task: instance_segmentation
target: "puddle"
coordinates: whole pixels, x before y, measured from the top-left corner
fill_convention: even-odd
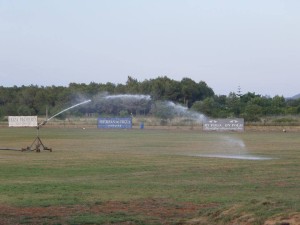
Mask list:
[[[239,155],[221,154],[187,154],[187,156],[199,157],[212,158],[218,158],[231,159],[248,160],[271,160],[275,158],[259,156],[249,155]]]

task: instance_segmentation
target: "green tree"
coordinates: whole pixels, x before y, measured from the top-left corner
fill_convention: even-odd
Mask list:
[[[168,102],[162,101],[156,101],[152,106],[151,113],[157,117],[158,117],[164,120],[169,120],[173,119],[175,115],[173,109],[172,111],[172,106],[167,103]]]
[[[188,107],[191,107],[194,102],[195,100],[196,102],[198,95],[199,97],[199,91],[198,86],[196,82],[189,78],[183,78],[180,83],[181,87],[181,95],[182,97],[181,102]]]
[[[273,96],[271,107],[269,107],[269,114],[274,115],[283,115],[285,110],[286,105],[285,100],[283,96],[279,97],[281,96],[275,96],[274,98]]]
[[[208,87],[208,86],[205,81],[200,81],[198,84],[199,94],[198,92],[197,100],[202,100],[206,98],[214,97],[214,92],[212,88]]]
[[[198,112],[202,113],[207,116],[211,117],[215,116],[214,112],[216,111],[216,105],[214,99],[215,98],[209,97],[201,101],[197,101],[193,104],[192,109]]]
[[[245,111],[243,115],[246,121],[259,121],[261,116],[262,116],[262,107],[256,104],[250,103],[246,105]]]
[[[154,100],[165,100],[164,96],[165,94],[165,82],[164,78],[156,78],[158,79],[151,80],[151,95]]]
[[[135,79],[130,76],[128,76],[128,78],[126,82],[126,92],[128,93],[135,94],[139,93],[139,81],[138,83],[137,79]]]
[[[239,117],[241,112],[241,106],[240,97],[236,94],[232,92],[231,92],[226,99],[226,107],[228,111],[229,114],[227,115],[230,117]]]

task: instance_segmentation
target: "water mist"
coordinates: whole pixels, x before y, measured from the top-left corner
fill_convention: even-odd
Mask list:
[[[233,159],[256,160],[267,160],[272,158],[254,156],[248,154],[247,147],[243,140],[233,134],[217,133],[214,139],[211,144],[210,152],[206,154],[199,154],[194,152],[190,153],[186,149],[182,155],[201,157],[226,158]],[[132,110],[140,108],[142,104],[153,104],[151,97],[148,95],[133,95],[129,94],[119,95],[105,95],[105,94],[97,97],[98,104],[104,103],[110,106],[125,106]],[[170,118],[179,117],[179,118],[194,121],[199,124],[203,124],[203,121],[207,119],[205,115],[200,113],[189,110],[188,108],[170,101],[161,101],[158,103],[154,103],[156,110],[167,111]]]
[[[44,121],[40,124],[37,126],[39,127],[46,124],[47,122],[59,115],[69,110],[81,105],[91,102],[91,100],[88,100],[84,101],[80,103],[74,105],[61,111],[47,119],[47,120]]]

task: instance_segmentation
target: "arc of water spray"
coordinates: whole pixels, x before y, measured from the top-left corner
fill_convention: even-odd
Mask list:
[[[88,100],[84,101],[80,103],[77,104],[65,109],[54,115],[49,118],[38,125],[38,128],[43,125],[44,125],[49,121],[55,117],[71,109],[81,105],[84,104],[91,102],[91,100]]]

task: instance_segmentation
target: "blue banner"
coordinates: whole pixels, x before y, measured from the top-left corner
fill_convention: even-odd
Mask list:
[[[126,118],[98,118],[98,128],[109,129],[131,129],[132,127],[132,118],[130,117]]]

